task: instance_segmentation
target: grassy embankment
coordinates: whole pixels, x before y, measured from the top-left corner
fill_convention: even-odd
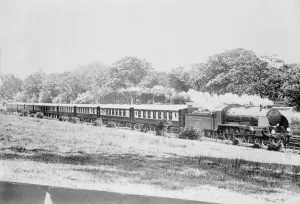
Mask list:
[[[226,203],[250,201],[254,197],[263,203],[269,202],[284,203],[290,196],[300,192],[298,174],[300,170],[300,156],[289,154],[215,143],[204,141],[192,141],[154,136],[153,135],[122,129],[112,129],[104,127],[98,127],[82,124],[72,124],[67,122],[0,114],[0,164],[2,168],[0,179],[5,180],[39,183],[44,183],[69,187],[79,187],[135,193],[203,200]]]

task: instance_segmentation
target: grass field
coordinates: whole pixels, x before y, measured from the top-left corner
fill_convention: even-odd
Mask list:
[[[299,175],[300,167],[300,156],[286,153],[274,152],[216,143],[205,141],[191,141],[172,138],[160,137],[149,134],[123,129],[113,129],[82,124],[74,124],[52,120],[6,115],[0,114],[0,163],[1,167],[0,179],[14,181],[55,185],[63,186],[115,191],[129,193],[172,197],[226,203],[285,203],[289,199],[295,197],[300,191],[300,180]]]

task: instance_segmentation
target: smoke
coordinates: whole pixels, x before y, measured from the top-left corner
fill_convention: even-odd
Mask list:
[[[223,94],[225,95],[220,95],[214,94],[212,95],[207,92],[199,92],[194,90],[190,90],[189,89],[188,94],[189,95],[191,100],[193,101],[195,106],[199,106],[204,108],[210,110],[214,109],[216,106],[221,105],[230,104],[249,105],[251,104],[255,106],[263,105],[264,106],[269,105],[273,105],[274,103],[268,99],[262,98],[256,95],[245,95],[239,96],[235,94],[229,93]]]

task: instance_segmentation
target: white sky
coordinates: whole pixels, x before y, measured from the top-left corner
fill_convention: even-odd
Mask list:
[[[107,64],[111,64],[125,56],[135,56],[147,59],[157,69],[165,70],[182,65],[187,67],[194,63],[203,62],[208,56],[234,48],[246,48],[263,55],[277,55],[288,62],[300,62],[300,0],[205,0],[184,0],[180,1],[170,0],[123,0],[118,1],[108,0],[18,0],[0,0],[0,43],[2,52],[1,67],[2,74],[13,73],[20,77],[24,77],[40,69],[47,73],[64,71],[76,68],[80,65],[97,61]]]

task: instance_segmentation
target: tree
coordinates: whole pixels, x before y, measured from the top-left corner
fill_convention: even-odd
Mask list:
[[[44,78],[44,79],[40,86],[40,94],[38,100],[41,103],[52,103],[52,99],[56,97],[60,94],[60,91],[59,86],[64,75],[63,74],[59,74],[53,73],[55,74],[50,74]]]
[[[9,75],[4,75],[0,77],[2,82],[2,84],[0,87],[0,96],[5,100],[12,100],[14,95],[19,92],[21,91],[22,84],[22,80],[18,78],[11,74],[7,74]]]
[[[142,80],[139,84],[142,87],[148,88],[152,88],[157,85],[166,86],[168,86],[169,81],[169,77],[167,73],[154,70],[152,70],[147,73],[147,74]]]
[[[109,72],[109,80],[107,85],[112,88],[116,90],[122,88],[126,88],[134,86],[140,83],[147,74],[148,73],[153,70],[151,64],[144,59],[140,59],[136,57],[125,57],[113,64]]]
[[[38,98],[40,94],[41,86],[43,82],[46,77],[46,75],[44,72],[40,71],[39,71],[25,78],[25,79],[22,86],[22,91],[24,91],[26,95],[26,97],[30,102],[31,98],[35,95]]]
[[[180,92],[183,91],[187,91],[190,89],[189,82],[189,75],[188,73],[184,71],[184,67],[176,67],[178,68],[171,69],[171,71],[169,74],[169,87],[173,88],[178,91]]]
[[[195,90],[200,91],[205,90],[206,84],[209,80],[208,76],[206,75],[207,69],[208,69],[207,64],[203,63],[196,63],[198,64],[194,64],[191,66],[191,70],[188,72],[189,78],[189,85]]]
[[[13,101],[18,102],[28,102],[27,99],[27,97],[25,91],[20,92],[16,93],[13,97]]]
[[[288,104],[288,105],[295,106],[296,110],[300,110],[300,64],[290,64],[292,65],[287,65],[285,66],[286,70],[282,76],[281,79],[281,89],[279,89],[280,93],[282,98],[284,98]]]
[[[79,96],[75,99],[74,103],[85,104],[91,104],[95,102],[94,96],[90,93],[89,92],[85,92],[81,94],[79,94]]]
[[[251,51],[239,48],[240,49],[235,49],[226,51],[222,53],[211,56],[205,64],[199,64],[193,67],[195,68],[201,68],[197,72],[198,77],[194,77],[191,79],[193,86],[197,88],[201,91],[207,91],[211,93],[223,94],[230,92],[237,94],[241,94],[245,93],[250,94],[257,94],[258,89],[255,87],[268,77],[269,68],[268,63],[261,60]]]

